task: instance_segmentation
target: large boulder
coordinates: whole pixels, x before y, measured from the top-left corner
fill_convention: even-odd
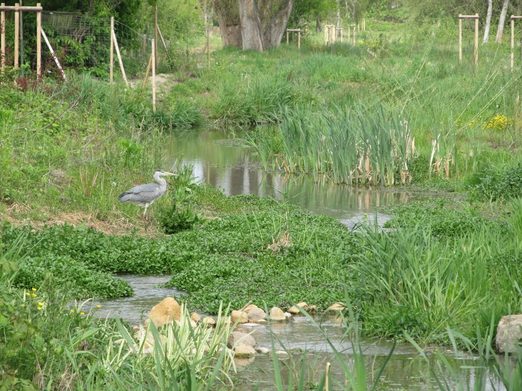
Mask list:
[[[151,322],[158,328],[163,326],[169,323],[180,320],[181,312],[181,307],[177,301],[172,297],[167,297],[154,306],[149,313],[148,317]]]
[[[521,343],[522,341],[522,314],[518,314],[516,315],[512,315],[504,316],[500,319],[497,330],[496,339],[496,347],[499,353],[514,353],[519,351],[522,347]]]

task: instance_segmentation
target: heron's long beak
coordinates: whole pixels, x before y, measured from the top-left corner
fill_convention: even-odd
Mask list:
[[[161,173],[166,176],[173,176],[177,175],[175,174],[176,173],[166,172]]]

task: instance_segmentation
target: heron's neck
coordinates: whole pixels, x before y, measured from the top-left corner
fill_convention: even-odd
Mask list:
[[[159,174],[155,174],[154,177],[155,182],[159,184],[162,188],[166,188],[167,187],[167,183],[165,179]]]

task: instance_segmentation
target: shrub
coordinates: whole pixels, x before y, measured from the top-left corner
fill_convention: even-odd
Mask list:
[[[469,182],[472,197],[481,200],[505,200],[522,197],[522,162],[517,163],[519,164],[502,169],[488,168],[483,169],[472,176]]]

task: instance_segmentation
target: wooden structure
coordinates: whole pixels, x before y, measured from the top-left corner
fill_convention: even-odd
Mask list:
[[[6,12],[14,12],[14,52],[13,67],[17,70],[20,66],[20,56],[21,14],[24,12],[32,12],[36,13],[36,68],[37,78],[40,79],[42,75],[42,52],[41,48],[42,28],[42,18],[41,16],[43,8],[39,2],[36,6],[21,6],[18,2],[13,6],[6,6],[5,3],[0,3],[0,68],[3,73],[6,65],[6,48],[5,39],[6,35],[5,28],[6,18],[5,20]]]
[[[336,39],[336,26],[334,25],[326,24],[325,26],[324,24],[325,41],[325,45],[329,45],[335,43]]]
[[[462,63],[463,56],[462,49],[463,24],[463,20],[474,20],[474,47],[473,56],[475,65],[478,65],[478,58],[479,26],[479,14],[471,15],[466,15],[458,14],[459,24],[459,63]]]
[[[336,37],[338,37],[339,38],[341,43],[343,42],[343,31],[344,31],[342,27],[336,27]]]
[[[127,87],[130,86],[129,85],[121,55],[114,27],[114,17],[111,17],[110,23],[110,27],[111,31],[110,33],[111,37],[110,48],[109,70],[110,82],[113,83],[114,71],[114,50],[116,53],[121,73]]]
[[[290,33],[294,33],[294,35],[297,34],[297,46],[300,50],[301,44],[301,29],[287,29],[286,32],[286,38],[287,44],[289,44],[290,38]]]
[[[511,23],[511,31],[510,48],[511,46],[510,63],[511,71],[515,70],[514,69],[515,55],[515,20],[522,20],[522,16],[520,16],[512,15],[510,19]]]

